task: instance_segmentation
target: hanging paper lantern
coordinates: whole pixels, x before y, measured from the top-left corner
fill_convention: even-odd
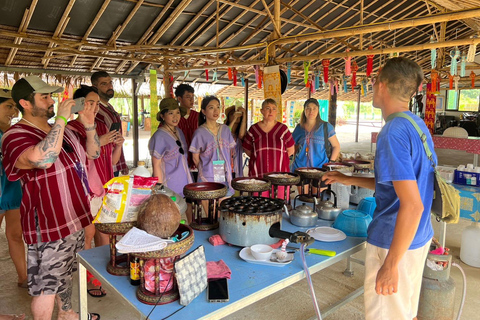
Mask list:
[[[466,63],[467,58],[464,52],[462,52],[461,57],[461,68],[460,75],[461,77],[465,77],[466,75]]]
[[[471,71],[470,75],[471,81],[471,87],[472,89],[475,88],[475,81],[476,73],[475,75],[474,71]]]
[[[290,84],[291,80],[291,64],[289,61],[287,64],[287,83]]]
[[[351,74],[351,57],[348,56],[348,52],[350,51],[347,47],[346,52],[347,56],[348,57],[344,58],[345,62],[345,74],[346,76],[350,76]]]
[[[205,69],[205,74],[207,83],[209,80],[209,70],[207,69]],[[208,62],[206,62],[205,61],[204,66],[208,66]]]
[[[234,67],[232,72],[233,74],[233,85],[236,86],[237,86],[237,69],[235,68]]]
[[[259,81],[257,85],[258,89],[261,89],[262,88],[263,76],[263,71],[259,69],[258,71],[259,75]]]
[[[310,61],[305,61],[303,62],[304,70],[304,81],[306,85],[308,81],[308,77],[309,67],[311,63]]]
[[[322,60],[323,72],[324,82],[326,83],[328,82],[328,78],[329,66],[330,62],[329,59],[324,59]]]
[[[229,80],[233,80],[233,76],[232,69],[231,67],[228,67],[228,78]]]
[[[254,67],[255,73],[255,80],[258,87],[259,80],[260,82],[259,75],[259,68],[256,64]]]
[[[470,44],[469,49],[467,55],[467,62],[474,62],[476,53],[476,48],[477,44]],[[471,36],[471,38],[476,39],[477,37],[477,35],[473,35],[475,36]]]
[[[347,79],[345,75],[342,76],[343,85],[343,89],[346,94],[348,92],[347,83]]]
[[[367,62],[366,75],[368,78],[371,74],[373,69],[373,59],[374,55],[367,55]],[[368,48],[368,50],[373,50],[373,46],[370,45]]]
[[[449,76],[449,89],[452,90],[453,90],[453,81],[454,77],[451,73]]]
[[[431,75],[430,73],[431,81],[431,88],[433,92],[435,92],[437,87],[438,73],[436,70],[431,70]]]
[[[352,87],[352,91],[353,93],[354,89],[357,85],[356,74],[358,70],[358,66],[355,60],[354,62],[353,60],[352,65],[352,81],[351,79]]]
[[[451,59],[450,74],[452,75],[456,75],[457,73],[457,59],[458,59],[460,55],[460,51],[458,48],[455,50],[451,50],[450,55]]]
[[[436,48],[432,49],[431,50],[431,68],[434,69],[436,68],[437,52]],[[430,43],[434,43],[436,42],[433,36],[433,34],[430,38]]]

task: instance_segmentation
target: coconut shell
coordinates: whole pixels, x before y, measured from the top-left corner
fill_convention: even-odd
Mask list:
[[[167,238],[173,235],[180,223],[181,217],[178,207],[171,198],[163,194],[152,194],[142,205],[138,214],[137,227],[145,231],[150,234],[163,238]]]

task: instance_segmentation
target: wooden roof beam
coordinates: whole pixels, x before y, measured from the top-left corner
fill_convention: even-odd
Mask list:
[[[210,0],[207,4],[200,9],[200,10],[188,23],[176,36],[170,43],[172,45],[176,43],[191,26],[196,22],[199,17],[203,17],[203,13],[217,0]],[[207,17],[204,18],[207,19]]]

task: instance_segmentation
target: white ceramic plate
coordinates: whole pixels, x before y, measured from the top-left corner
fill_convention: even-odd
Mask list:
[[[328,227],[316,227],[318,228],[314,228],[307,230],[307,233],[311,236],[316,240],[326,242],[330,242],[341,241],[347,238],[346,234],[342,231],[334,228]]]
[[[292,262],[294,258],[294,254],[290,252],[287,256],[286,260],[290,260],[287,262],[275,262],[268,260],[256,260],[251,253],[250,248],[251,247],[246,247],[241,250],[239,254],[240,258],[250,263],[263,265],[267,265],[279,267],[282,267]],[[278,249],[274,249],[271,255],[275,255],[275,252],[280,250]]]

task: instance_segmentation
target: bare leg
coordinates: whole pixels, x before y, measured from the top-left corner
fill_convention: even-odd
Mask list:
[[[25,246],[22,235],[22,230],[20,218],[20,209],[15,209],[6,211],[5,217],[6,223],[6,235],[8,242],[9,252],[13,262],[15,266],[18,277],[18,285],[23,284],[27,279],[27,271],[25,250]]]
[[[8,314],[10,315],[0,315],[0,320],[24,320],[25,318],[25,314],[16,315],[12,314]]]
[[[84,250],[87,250],[92,248],[92,241],[94,237],[95,233],[95,226],[92,224],[91,224],[84,228],[85,232],[85,245]]]
[[[109,238],[108,234],[101,233],[100,231],[96,230],[94,238],[94,242],[96,247],[97,247],[110,244],[109,243]]]
[[[42,295],[33,297],[32,300],[31,307],[34,320],[51,320],[54,307],[55,295],[46,295],[42,293]]]

